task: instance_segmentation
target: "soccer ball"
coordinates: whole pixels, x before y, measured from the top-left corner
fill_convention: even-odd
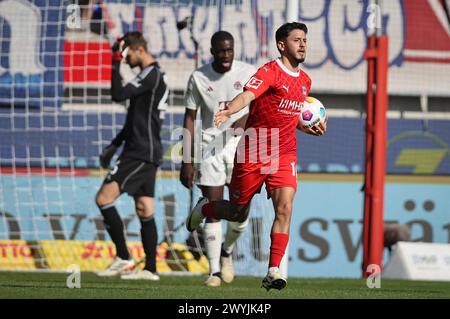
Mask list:
[[[326,110],[322,103],[318,99],[308,96],[306,98],[302,108],[301,107],[301,112],[299,118],[299,123],[302,128],[309,128],[324,120],[326,116]]]

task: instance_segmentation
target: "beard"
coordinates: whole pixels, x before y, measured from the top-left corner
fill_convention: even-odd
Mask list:
[[[303,63],[304,62],[306,58],[306,54],[304,54],[303,57],[296,58],[296,61],[299,63]]]
[[[306,58],[306,53],[303,53],[303,55],[301,55],[302,53],[296,50],[292,50],[289,55],[290,55],[290,57],[291,61],[297,63],[295,64],[300,64],[304,62]]]

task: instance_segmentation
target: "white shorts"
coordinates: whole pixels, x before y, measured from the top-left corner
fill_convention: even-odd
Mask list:
[[[218,153],[213,156],[209,156],[203,159],[201,163],[197,164],[195,183],[201,186],[222,186],[230,183],[231,179],[234,162],[235,152],[241,136],[235,136],[230,138],[229,139],[224,148]]]

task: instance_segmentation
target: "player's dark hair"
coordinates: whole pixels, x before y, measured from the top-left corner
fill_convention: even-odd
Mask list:
[[[227,40],[234,42],[234,39],[231,33],[222,30],[220,31],[215,32],[211,38],[211,47],[215,47],[219,42]]]
[[[132,31],[125,34],[123,38],[125,42],[125,47],[129,46],[132,50],[136,50],[137,48],[142,47],[147,53],[147,42],[143,36],[141,32],[136,31]]]
[[[306,35],[308,31],[308,30],[307,26],[303,23],[295,22],[290,22],[284,24],[278,28],[275,35],[276,40],[277,44],[278,42],[287,38],[292,30],[298,29],[304,31]]]

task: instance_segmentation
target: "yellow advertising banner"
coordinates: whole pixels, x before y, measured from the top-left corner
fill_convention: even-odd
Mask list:
[[[27,242],[23,240],[0,240],[0,269],[5,270],[32,270],[36,269],[36,265],[34,257],[34,251],[32,246]]]
[[[70,265],[77,265],[81,271],[98,271],[104,269],[112,262],[115,257],[115,248],[112,242],[108,241],[90,241],[56,240],[40,241],[31,243],[26,241],[18,240],[4,240],[0,242],[0,270],[25,270],[46,269],[58,271],[66,271]],[[186,271],[200,273],[207,273],[209,269],[208,261],[204,255],[198,260],[196,260],[185,244],[173,243],[169,246],[165,241],[157,246],[157,271],[160,273],[169,272]],[[145,254],[141,242],[128,242],[128,247],[133,257],[137,262],[139,267],[143,267],[145,263]]]

